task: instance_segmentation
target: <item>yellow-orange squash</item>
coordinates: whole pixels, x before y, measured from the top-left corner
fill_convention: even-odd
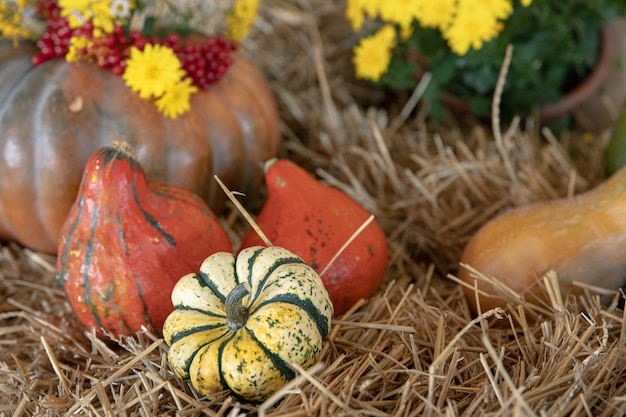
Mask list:
[[[260,72],[249,62],[237,54],[223,79],[209,89],[192,95],[191,111],[174,120],[162,116],[151,101],[139,98],[120,77],[86,62],[68,63],[62,59],[54,59],[35,67],[29,62],[38,49],[27,43],[15,48],[10,41],[0,42],[0,240],[15,240],[28,247],[51,253],[55,251],[61,227],[76,196],[85,163],[94,151],[117,140],[125,140],[133,146],[150,180],[187,189],[204,198],[214,210],[218,210],[223,200],[223,194],[212,177],[215,173],[232,189],[244,192],[254,191],[262,183],[260,164],[277,153],[280,135],[276,105],[268,84]]]
[[[574,290],[572,283],[576,281],[610,289],[618,289],[626,285],[626,170],[622,169],[594,189],[573,197],[538,203],[509,211],[487,223],[475,234],[466,246],[460,259],[461,264],[467,264],[485,275],[496,279],[530,301],[536,301],[540,295],[540,287],[536,282],[549,271],[554,270],[564,291]],[[466,267],[461,266],[458,273],[461,279],[490,295],[479,298],[482,311],[506,306],[506,301],[490,282],[478,279]],[[466,295],[472,307],[477,311],[475,291],[466,287]]]

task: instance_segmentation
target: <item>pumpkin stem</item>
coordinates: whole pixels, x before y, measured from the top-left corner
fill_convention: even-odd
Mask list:
[[[248,308],[244,307],[242,302],[244,297],[251,293],[247,282],[244,282],[237,285],[228,295],[225,302],[225,307],[229,330],[234,331],[239,329],[245,325],[249,315],[249,311]]]
[[[127,156],[131,159],[132,159],[136,160],[137,158],[134,148],[128,142],[124,141],[114,141],[111,146],[117,151]]]

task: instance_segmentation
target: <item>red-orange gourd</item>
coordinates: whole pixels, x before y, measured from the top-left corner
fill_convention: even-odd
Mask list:
[[[265,181],[267,188],[267,199],[256,220],[258,225],[273,245],[288,249],[299,256],[318,273],[322,272],[343,245],[371,215],[358,203],[340,190],[322,183],[314,178],[305,170],[287,159],[269,160],[265,168]],[[335,316],[342,314],[360,300],[369,298],[375,294],[383,279],[388,265],[388,249],[385,235],[375,220],[367,226],[341,254],[321,277],[333,303]],[[254,230],[249,230],[242,242],[242,248],[265,244]]]
[[[133,334],[144,326],[160,334],[165,318],[173,311],[171,291],[180,277],[199,268],[205,258],[218,251],[231,252],[232,248],[228,237],[205,202],[190,192],[180,188],[148,182],[141,166],[127,143],[123,142],[98,149],[87,162],[77,198],[62,229],[62,236],[58,245],[57,278],[79,320],[88,328],[95,328],[101,336],[103,329],[114,336]]]
[[[118,140],[125,140],[132,145],[149,180],[188,189],[207,201],[210,207],[217,212],[223,204],[224,194],[212,178],[216,173],[228,187],[250,194],[263,185],[261,163],[276,155],[280,139],[279,118],[274,98],[265,77],[254,65],[239,54],[233,54],[233,63],[219,82],[192,95],[190,111],[173,120],[159,113],[153,101],[142,99],[126,85],[122,78],[87,62],[67,62],[61,58],[50,60],[35,68],[30,60],[39,49],[25,42],[15,48],[10,40],[0,42],[0,239],[16,241],[32,249],[52,253],[56,251],[61,227],[76,197],[85,163],[93,152]]]
[[[474,286],[486,294],[479,297],[480,308],[483,312],[496,307],[506,307],[507,297],[495,289],[491,282],[478,279],[464,264],[468,265],[483,274],[502,283],[531,303],[545,298],[538,280],[551,270],[555,270],[563,291],[573,293],[581,291],[573,285],[574,281],[616,290],[626,285],[626,169],[622,169],[594,189],[570,198],[558,199],[517,208],[503,214],[487,223],[476,233],[465,247],[460,259],[459,278]],[[477,312],[476,297],[474,289],[465,288],[467,298],[472,308]]]

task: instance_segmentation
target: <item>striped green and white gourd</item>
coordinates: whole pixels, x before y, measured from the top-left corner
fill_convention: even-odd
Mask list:
[[[318,361],[322,350],[323,340],[328,336],[333,309],[332,303],[319,275],[298,256],[283,248],[257,246],[244,249],[236,258],[232,253],[220,252],[212,255],[204,261],[198,273],[188,274],[180,279],[173,289],[172,300],[175,309],[166,319],[163,329],[164,338],[169,347],[168,360],[176,375],[189,382],[201,394],[206,395],[228,389],[239,399],[255,402],[264,400],[296,375],[288,363],[295,363],[306,369]]]

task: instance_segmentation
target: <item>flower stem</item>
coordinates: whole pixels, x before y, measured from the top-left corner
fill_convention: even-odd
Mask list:
[[[229,330],[234,331],[239,329],[246,324],[249,314],[249,309],[243,306],[243,298],[250,294],[250,289],[247,282],[244,282],[237,285],[228,295],[225,302],[225,306]]]

